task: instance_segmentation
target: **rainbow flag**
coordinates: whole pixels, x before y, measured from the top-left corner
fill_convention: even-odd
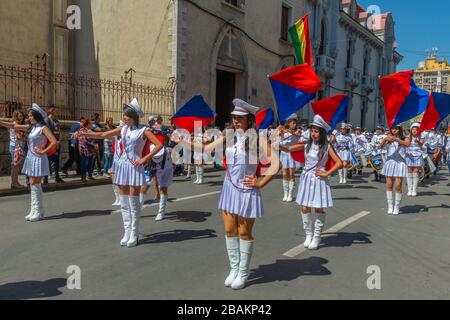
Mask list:
[[[314,57],[313,59],[311,44],[309,32],[309,19],[307,14],[297,22],[289,30],[290,36],[297,56],[298,64],[302,64],[306,63],[310,65],[310,66],[314,66]]]

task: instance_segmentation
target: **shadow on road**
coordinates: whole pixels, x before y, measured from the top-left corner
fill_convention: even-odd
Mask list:
[[[174,212],[166,213],[164,221],[165,220],[184,222],[195,222],[197,223],[204,222],[208,219],[206,218],[209,217],[213,214],[211,212],[189,211],[178,211]],[[143,219],[148,218],[155,218],[156,214],[154,215],[141,215],[142,220]]]
[[[87,217],[92,216],[105,216],[110,215],[114,211],[110,210],[90,210],[86,211],[68,213],[63,213],[59,215],[46,217],[44,220],[48,220],[67,219],[75,219]]]
[[[8,283],[0,286],[0,300],[16,300],[35,299],[53,297],[61,295],[62,293],[59,289],[66,286],[67,280],[62,278],[56,278],[45,281],[27,281],[12,283]]]
[[[333,198],[333,200],[363,200],[362,198],[356,197],[340,197],[336,198]]]
[[[329,262],[326,259],[317,257],[311,257],[306,259],[284,260],[277,260],[275,263],[267,265],[262,265],[255,269],[252,269],[246,286],[252,286],[252,285],[268,283],[279,281],[291,281],[301,276],[308,276],[329,275],[332,273],[327,269],[323,265]]]
[[[143,239],[140,242],[140,244],[153,244],[157,243],[178,242],[186,241],[191,240],[199,240],[213,238],[217,237],[215,230],[209,229],[203,230],[177,230],[161,232],[149,235],[145,235]]]
[[[349,247],[353,245],[362,244],[369,244],[373,242],[368,238],[372,235],[362,232],[351,233],[345,232],[339,232],[337,233],[323,233],[324,237],[322,239],[321,243],[320,248],[331,247]]]

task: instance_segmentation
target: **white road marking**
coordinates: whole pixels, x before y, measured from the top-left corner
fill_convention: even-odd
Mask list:
[[[169,203],[178,202],[193,199],[199,198],[220,194],[221,191],[217,191],[213,192],[197,195],[180,198],[179,198],[169,201]],[[159,203],[154,203],[152,204],[143,206],[143,209],[156,206],[159,206]],[[117,210],[112,212],[114,213],[112,214],[117,214],[121,213],[121,210]]]
[[[349,225],[362,218],[366,216],[371,213],[368,211],[363,211],[339,223],[334,226],[323,232],[324,236],[326,236],[326,233],[335,233],[343,229]],[[286,252],[282,255],[292,258],[293,258],[299,255],[308,249],[303,246],[303,243]]]

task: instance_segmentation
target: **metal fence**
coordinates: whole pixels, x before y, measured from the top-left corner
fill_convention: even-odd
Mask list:
[[[60,74],[47,71],[47,55],[36,56],[36,61],[30,63],[30,67],[9,66],[0,64],[0,117],[11,117],[12,112],[17,109],[25,109],[32,103],[36,103],[45,108],[57,107],[57,117],[61,120],[76,120],[83,116],[88,117],[95,113],[99,113],[103,118],[112,117],[116,122],[122,118],[122,106],[133,98],[137,98],[146,115],[161,114],[166,121],[175,111],[174,95],[175,89],[175,79],[170,79],[165,87],[151,86],[133,82],[133,69],[126,71],[120,80],[112,80],[81,76],[70,74]]]

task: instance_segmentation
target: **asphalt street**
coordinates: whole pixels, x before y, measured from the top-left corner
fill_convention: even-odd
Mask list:
[[[216,206],[223,181],[223,172],[206,173],[206,184],[199,186],[178,177],[171,189],[166,221],[155,222],[157,207],[152,205],[149,197],[142,216],[140,246],[133,248],[123,248],[118,245],[123,233],[121,215],[112,205],[113,197],[111,186],[101,186],[45,193],[46,220],[36,223],[26,222],[24,218],[29,209],[29,195],[14,196],[0,198],[0,299],[211,299],[216,300],[283,299],[450,299],[450,180],[446,169],[419,188],[419,198],[404,197],[399,217],[386,215],[385,185],[374,181],[368,173],[350,180],[348,185],[338,185],[335,176],[332,180],[335,207],[327,211],[326,233],[318,251],[303,250],[299,246],[304,240],[298,204],[281,202],[282,194],[281,177],[277,178],[263,190],[265,216],[256,222],[254,231],[255,247],[248,284],[244,290],[236,291],[224,287],[223,282],[229,270],[222,221]],[[69,289],[66,285],[71,274],[67,272],[69,266],[79,266],[81,289]],[[373,275],[376,269],[380,287],[374,288],[367,284]]]

